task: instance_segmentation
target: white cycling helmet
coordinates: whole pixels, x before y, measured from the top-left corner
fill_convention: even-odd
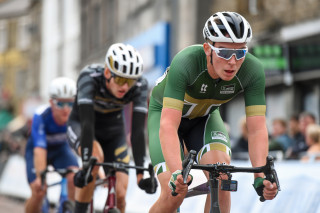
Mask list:
[[[219,42],[238,43],[242,43],[249,42],[252,38],[252,30],[250,25],[246,19],[238,13],[234,12],[217,12],[210,17],[207,21],[204,27],[203,31],[203,35],[205,40],[209,40],[213,42]]]
[[[138,51],[137,51],[130,45],[126,45],[121,43],[118,43],[111,45],[107,52],[105,59],[105,62],[110,71],[117,75],[121,76],[122,77],[135,79],[139,78],[142,74],[143,66],[143,61],[141,56]]]
[[[76,85],[75,81],[69,78],[65,77],[60,77],[56,78],[51,82],[49,90],[50,98],[57,99],[67,99],[74,98],[74,97],[76,94]]]

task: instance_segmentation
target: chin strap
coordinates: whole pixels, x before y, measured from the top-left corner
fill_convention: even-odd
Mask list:
[[[210,62],[213,67],[212,58],[212,54],[213,50],[211,49]]]

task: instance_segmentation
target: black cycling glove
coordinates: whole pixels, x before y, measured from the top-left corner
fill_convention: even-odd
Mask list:
[[[156,191],[158,184],[156,179],[155,177],[153,178],[148,178],[140,180],[139,184],[138,185],[143,191],[144,189],[146,193],[150,194],[154,194]]]
[[[74,176],[74,185],[77,187],[81,188],[85,186],[86,184],[86,180],[85,182],[86,176],[85,178],[86,174],[86,171],[82,170],[79,170]],[[87,181],[87,184],[91,182],[93,179],[92,175],[90,174]]]

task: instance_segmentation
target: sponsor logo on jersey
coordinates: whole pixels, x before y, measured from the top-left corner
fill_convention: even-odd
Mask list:
[[[208,86],[209,85],[203,84],[202,84],[201,88],[200,93],[205,93]]]
[[[212,130],[211,135],[212,140],[218,140],[216,139],[221,140],[222,140],[226,142],[227,142],[227,137],[223,132],[217,131],[213,131]]]
[[[233,94],[235,91],[235,84],[230,84],[232,85],[227,85],[221,86],[220,93],[221,94]]]

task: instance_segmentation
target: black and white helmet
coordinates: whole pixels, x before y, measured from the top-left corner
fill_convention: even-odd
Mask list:
[[[213,42],[220,42],[237,43],[241,43],[250,42],[252,38],[252,30],[250,25],[246,19],[238,13],[234,12],[217,12],[210,17],[205,24],[203,31],[203,35],[205,40],[209,40]]]
[[[69,78],[65,77],[59,77],[52,80],[52,81],[49,88],[49,92],[50,98],[57,99],[70,99],[75,97],[76,93],[76,85],[75,81]]]
[[[143,66],[143,61],[141,56],[138,51],[134,49],[135,48],[130,45],[126,45],[121,43],[118,43],[111,45],[108,50],[105,58],[105,62],[110,71],[117,75],[121,76],[122,77],[135,79],[139,78],[142,74]]]

